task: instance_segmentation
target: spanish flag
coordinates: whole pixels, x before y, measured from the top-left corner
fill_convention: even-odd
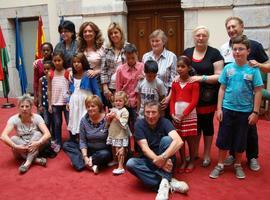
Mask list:
[[[37,33],[36,46],[35,55],[35,59],[37,59],[42,58],[42,54],[41,45],[46,41],[43,27],[43,24],[41,16],[39,16],[38,22]]]

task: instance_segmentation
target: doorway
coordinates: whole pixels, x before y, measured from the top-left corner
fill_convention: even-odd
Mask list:
[[[143,54],[151,50],[151,47],[149,41],[149,36],[154,30],[158,29],[162,29],[168,37],[168,41],[166,45],[167,49],[173,52],[177,55],[179,55],[183,52],[184,44],[184,26],[183,28],[184,20],[184,13],[180,5],[180,1],[178,0],[126,0],[127,5],[128,9],[128,42],[135,44],[138,49],[140,61],[143,55]]]

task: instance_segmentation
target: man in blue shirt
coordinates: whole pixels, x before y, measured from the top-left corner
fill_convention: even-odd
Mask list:
[[[144,105],[144,119],[138,119],[135,125],[135,138],[140,148],[139,153],[140,154],[139,158],[133,158],[129,159],[126,165],[128,170],[137,177],[145,184],[151,188],[158,191],[156,198],[156,200],[165,200],[169,198],[169,189],[182,193],[186,193],[188,190],[188,186],[185,182],[176,180],[177,179],[172,178],[173,169],[175,164],[175,154],[183,144],[183,142],[170,121],[160,116],[161,109],[158,102],[149,102]]]
[[[232,45],[232,39],[238,36],[243,35],[244,28],[244,24],[241,18],[233,16],[234,17],[228,17],[225,22],[225,26],[230,40],[221,46],[220,51],[224,59],[225,64],[231,63],[235,61],[233,56]],[[268,73],[270,72],[270,62],[267,55],[264,50],[263,46],[258,42],[253,40],[249,40],[250,44],[250,51],[247,58],[248,64],[252,67],[260,68],[261,72]],[[249,129],[247,139],[247,145],[246,154],[250,169],[254,171],[259,171],[260,167],[258,160],[258,136],[256,124],[252,126],[249,126]],[[228,157],[225,161],[225,166],[228,166],[234,163],[233,151],[230,151],[231,156]]]

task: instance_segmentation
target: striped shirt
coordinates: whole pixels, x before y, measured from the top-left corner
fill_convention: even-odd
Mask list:
[[[153,51],[151,51],[147,53],[144,54],[142,60],[144,63],[149,60],[153,60],[157,62],[158,64],[158,78],[162,80],[163,81],[166,88],[166,92],[168,93],[170,87],[171,89],[171,87],[173,79],[176,75],[176,70],[177,60],[176,55],[172,52],[164,48],[164,49],[159,58],[157,59],[156,60]]]
[[[67,79],[64,75],[62,76],[60,76],[54,75],[52,79],[51,103],[53,105],[66,105],[67,101],[67,99],[69,83]]]

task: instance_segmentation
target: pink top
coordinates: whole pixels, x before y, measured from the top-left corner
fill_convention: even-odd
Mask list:
[[[179,82],[173,82],[172,85],[172,89],[171,87],[172,92],[170,102],[170,111],[171,115],[174,114],[175,114],[175,103],[178,102],[185,102],[189,103],[189,106],[183,111],[183,115],[186,116],[196,107],[199,99],[199,82],[187,83],[186,84],[183,88],[181,87]]]
[[[134,65],[136,66],[129,67],[127,63],[124,64],[119,66],[116,72],[116,91],[120,91],[121,90],[126,92],[128,96],[129,106],[133,108],[137,106],[136,94],[135,91],[137,84],[139,80],[139,76],[143,74],[144,72],[144,65],[142,62],[138,62]]]
[[[44,77],[44,72],[43,59],[39,59],[35,61],[34,64],[34,81],[33,85],[34,93],[35,94],[37,95],[38,94],[39,80],[43,75]]]
[[[64,76],[58,76],[54,74],[53,78],[52,79],[51,103],[53,105],[66,105],[67,102],[69,82],[67,78]]]
[[[104,55],[104,49],[102,46],[101,48],[95,51],[84,51],[84,53],[88,61],[88,64],[89,62],[91,68],[95,70],[97,69],[101,69],[102,56]]]

